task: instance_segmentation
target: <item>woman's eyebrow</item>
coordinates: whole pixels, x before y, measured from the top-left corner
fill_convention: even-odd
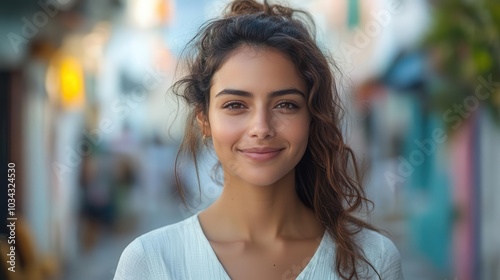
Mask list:
[[[290,89],[286,89],[270,92],[268,97],[272,98],[285,95],[291,94],[295,94],[300,95],[305,98],[305,94],[299,90],[295,88],[288,88]],[[245,97],[253,97],[253,94],[250,92],[241,90],[229,89],[223,89],[223,90],[216,94],[215,98],[216,97],[223,95],[235,95]]]

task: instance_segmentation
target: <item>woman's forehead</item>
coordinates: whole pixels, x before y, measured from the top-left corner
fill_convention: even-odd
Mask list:
[[[295,65],[287,56],[277,49],[265,47],[242,46],[233,52],[224,62],[212,78],[212,86],[218,87],[221,86],[238,86],[264,88],[267,86],[272,87],[286,87],[292,86],[297,87],[304,91],[305,84]]]

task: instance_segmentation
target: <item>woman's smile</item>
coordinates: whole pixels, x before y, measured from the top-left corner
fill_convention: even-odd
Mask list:
[[[250,148],[238,150],[241,154],[250,159],[254,161],[260,162],[264,162],[269,161],[277,157],[284,149],[284,148],[262,147],[253,147],[255,148]]]

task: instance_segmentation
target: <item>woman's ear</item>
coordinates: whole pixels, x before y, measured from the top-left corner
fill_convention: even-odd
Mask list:
[[[210,125],[209,124],[208,119],[203,112],[199,112],[196,116],[196,119],[201,131],[202,131],[202,135],[207,136],[205,137],[210,137],[211,135]]]

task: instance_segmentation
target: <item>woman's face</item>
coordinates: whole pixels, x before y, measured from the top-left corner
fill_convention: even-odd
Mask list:
[[[214,75],[210,92],[210,103],[208,116],[209,128],[205,132],[211,135],[214,148],[224,170],[226,179],[242,180],[251,184],[263,186],[273,184],[294,170],[306,150],[308,140],[310,117],[305,96],[307,89],[305,83],[300,77],[293,63],[278,51],[270,48],[260,49],[243,46],[234,52]]]

